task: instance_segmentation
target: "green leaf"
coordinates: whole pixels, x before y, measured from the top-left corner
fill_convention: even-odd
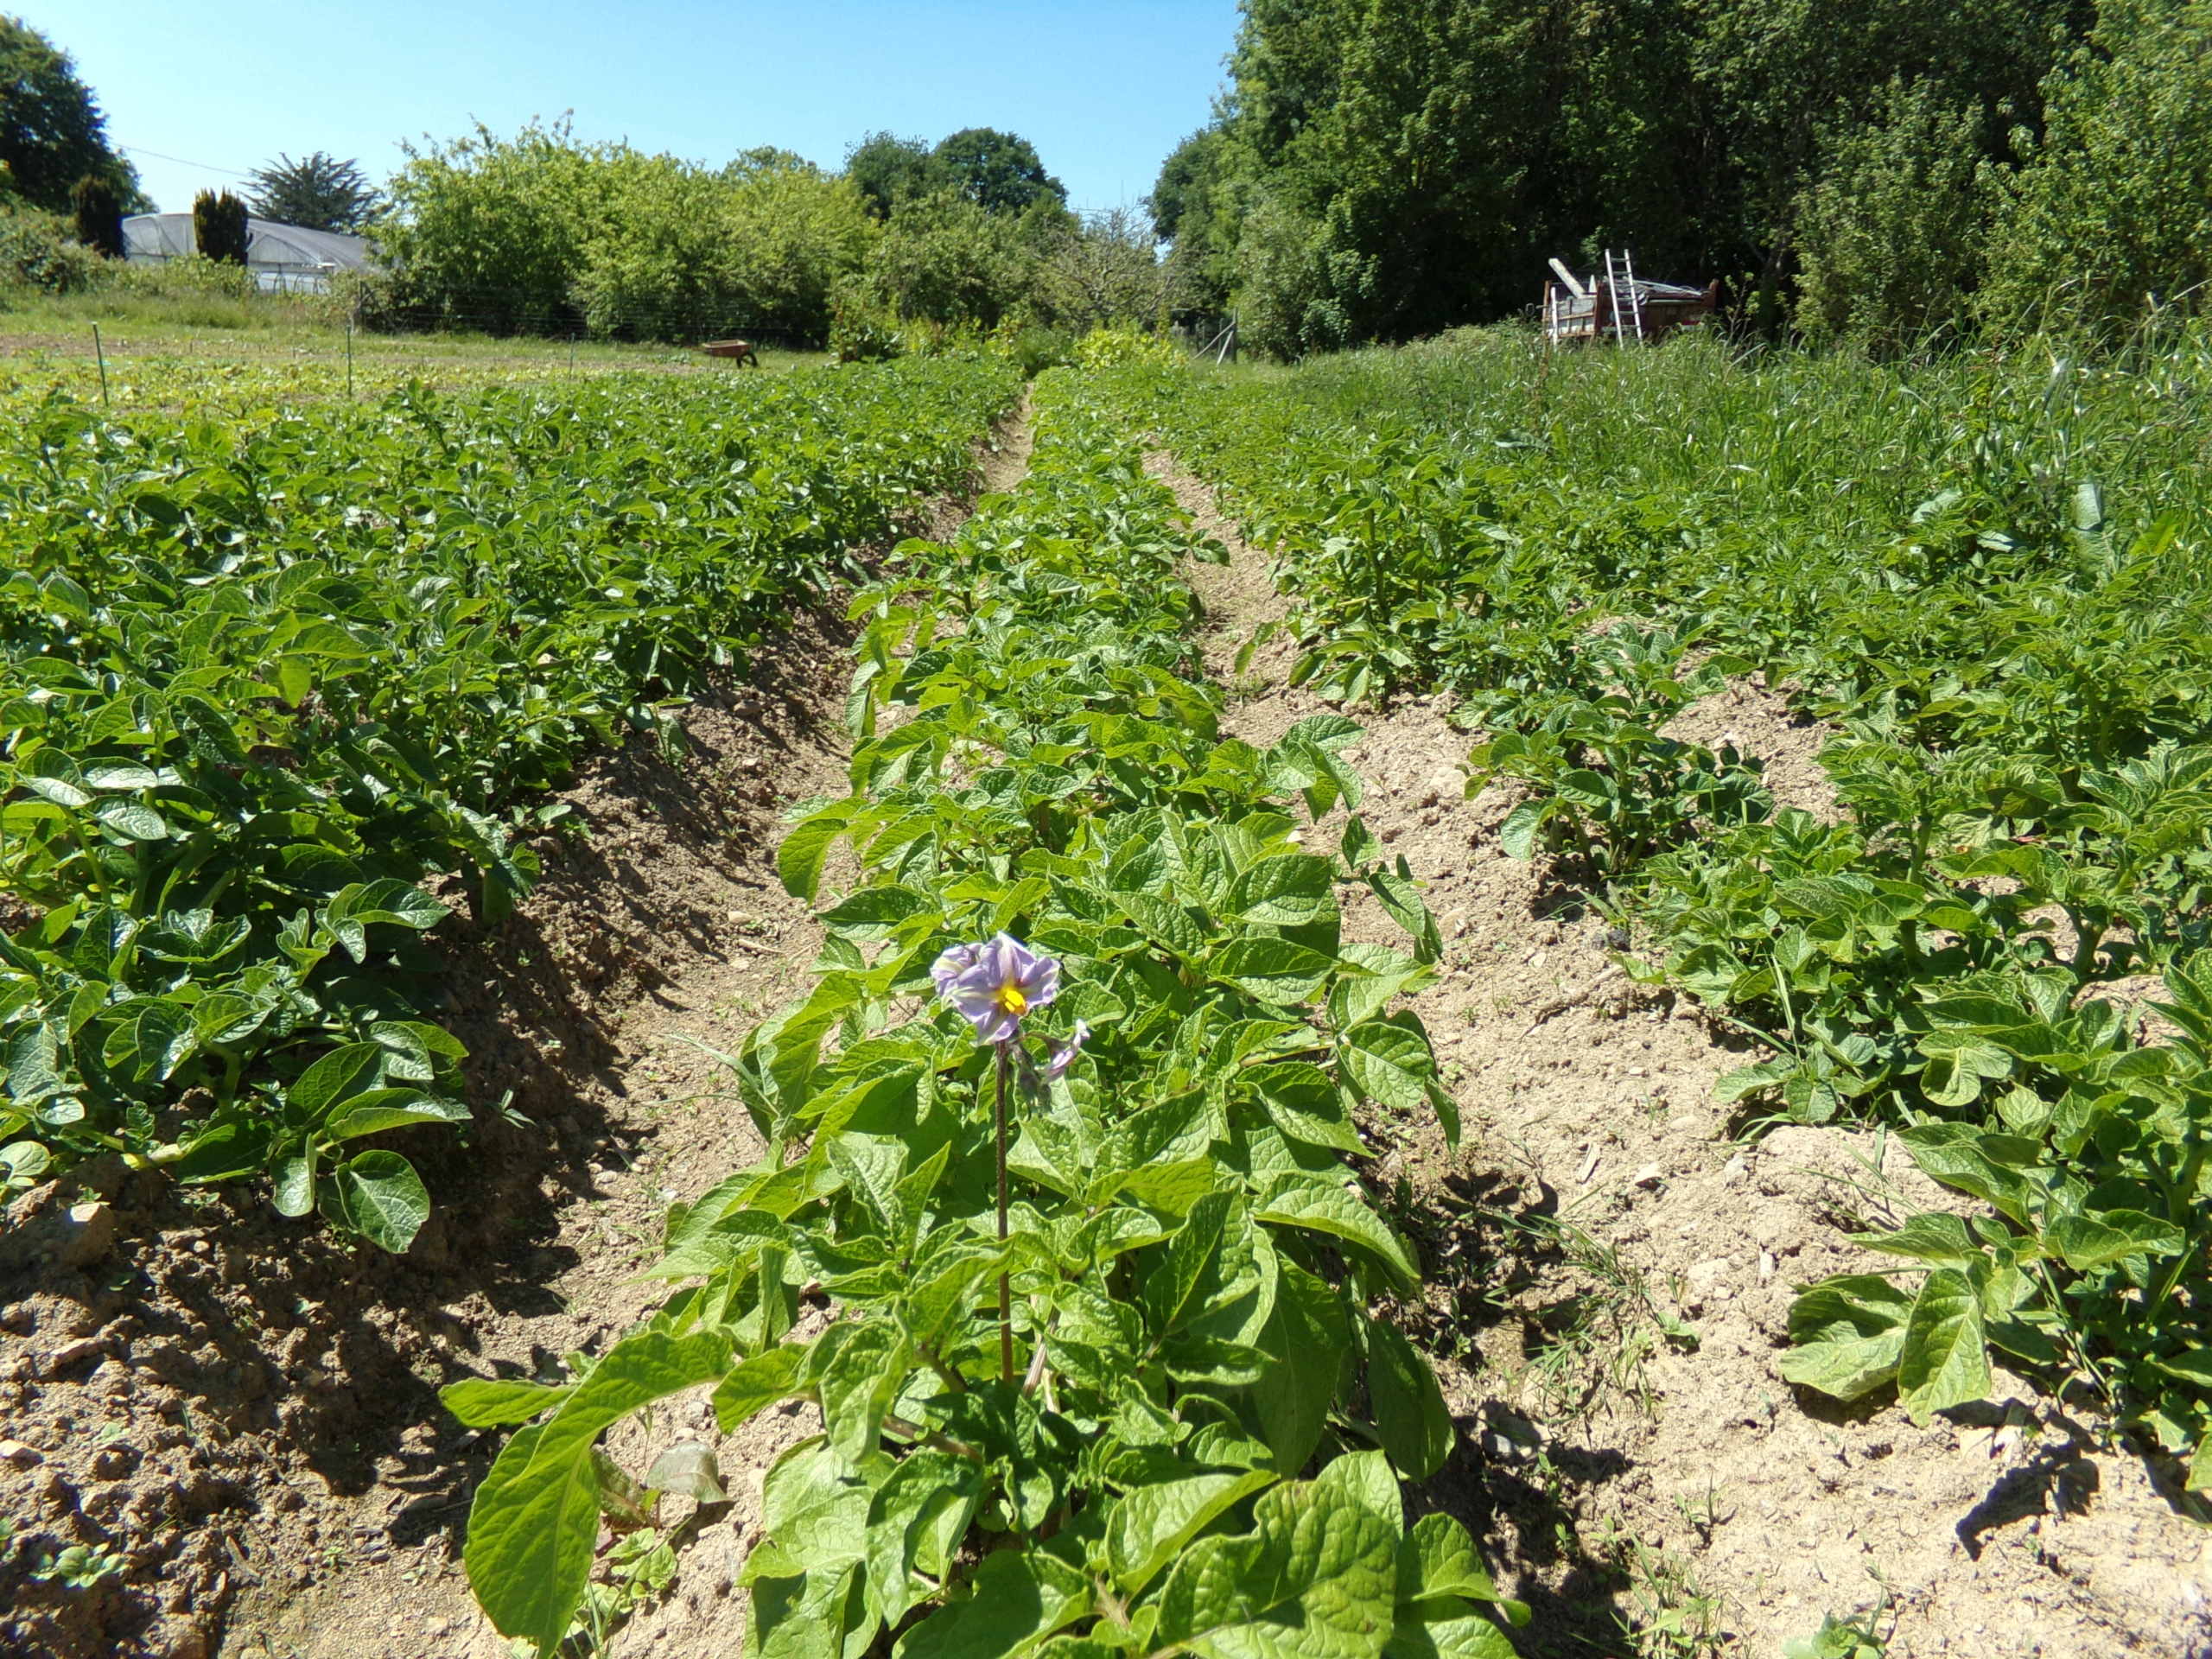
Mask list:
[[[1248,938],[1233,940],[1214,956],[1208,969],[1211,976],[1228,982],[1264,1003],[1287,1007],[1307,1001],[1318,992],[1336,965],[1331,959],[1304,946],[1278,938]]]
[[[1885,1233],[1860,1233],[1850,1235],[1853,1242],[1884,1253],[1955,1266],[1981,1255],[1980,1247],[1974,1241],[1962,1217],[1947,1213],[1933,1212],[1915,1214],[1896,1230]]]
[[[1394,1625],[1398,1529],[1365,1506],[1335,1497],[1315,1482],[1279,1485],[1262,1494],[1254,1506],[1255,1530],[1247,1535],[1201,1537],[1185,1552],[1160,1593],[1157,1646],[1183,1645],[1203,1659],[1375,1659]]]
[[[1386,1321],[1370,1319],[1368,1326],[1368,1380],[1370,1402],[1378,1439],[1395,1467],[1408,1480],[1421,1480],[1435,1473],[1448,1459],[1456,1438],[1454,1426],[1432,1368],[1400,1331]]]
[[[1228,1218],[1236,1201],[1229,1191],[1210,1192],[1193,1204],[1182,1227],[1169,1239],[1161,1268],[1144,1277],[1140,1292],[1147,1326],[1156,1338],[1179,1328],[1189,1311],[1193,1293],[1220,1248]]]
[[[1318,1490],[1332,1499],[1358,1503],[1385,1520],[1395,1535],[1402,1537],[1404,1529],[1402,1491],[1384,1452],[1363,1452],[1337,1456],[1319,1473],[1313,1483]]]
[[[1329,861],[1306,854],[1266,858],[1243,870],[1232,883],[1227,907],[1229,912],[1250,922],[1275,926],[1304,926],[1334,913],[1333,873]]]
[[[1523,861],[1532,860],[1537,849],[1537,837],[1551,814],[1557,810],[1548,799],[1523,799],[1510,809],[1499,830],[1501,848],[1510,857]]]
[[[1912,1301],[1909,1294],[1884,1277],[1870,1274],[1839,1276],[1811,1286],[1797,1297],[1789,1314],[1789,1332],[1795,1347],[1779,1358],[1778,1368],[1785,1380],[1846,1400],[1854,1399],[1895,1378]]]
[[[1481,1617],[1462,1614],[1433,1620],[1406,1616],[1398,1622],[1382,1651],[1384,1659],[1516,1659],[1513,1643],[1494,1624]]]
[[[143,999],[122,1006],[120,1021],[110,1031],[101,1050],[102,1063],[111,1071],[136,1081],[164,1081],[173,1075],[196,1046],[194,1021],[186,1009],[164,1000]]]
[[[1276,1478],[1270,1471],[1253,1471],[1239,1473],[1205,1474],[1133,1489],[1113,1504],[1106,1522],[1105,1555],[1119,1589],[1126,1595],[1135,1596],[1177,1557],[1190,1541],[1230,1506]]]
[[[2192,1491],[2212,1490],[2212,1434],[2208,1434],[2199,1440],[2187,1465],[2185,1482],[2186,1489]]]
[[[527,1422],[566,1400],[573,1391],[572,1386],[547,1384],[518,1379],[464,1378],[440,1389],[440,1401],[452,1414],[467,1427],[484,1427]]]
[[[1255,1341],[1272,1362],[1249,1391],[1277,1471],[1288,1476],[1302,1468],[1318,1445],[1331,1406],[1337,1395],[1341,1357],[1351,1342],[1343,1298],[1331,1287],[1287,1260],[1279,1261],[1277,1294],[1269,1318]]]
[[[2178,1254],[2188,1247],[2188,1238],[2183,1230],[2169,1222],[2140,1211],[2113,1210],[2059,1217],[2046,1230],[2045,1239],[2071,1268],[2083,1273],[2110,1265],[2132,1255],[2167,1256]]]
[[[1897,1366],[1899,1398],[1916,1423],[1925,1424],[1936,1411],[1986,1398],[1991,1386],[1980,1299],[1965,1274],[1946,1267],[1931,1271],[1923,1281],[1909,1317]]]
[[[1338,1055],[1344,1071],[1362,1094],[1383,1107],[1402,1111],[1418,1111],[1428,1103],[1428,1086],[1434,1076],[1434,1062],[1427,1037],[1416,1016],[1409,1014],[1399,1017],[1408,1023],[1372,1020],[1345,1033]]]
[[[830,1448],[849,1463],[856,1463],[876,1447],[884,1414],[889,1410],[910,1368],[907,1343],[889,1321],[879,1318],[854,1328],[836,1349],[817,1384]]]
[[[1047,1637],[1092,1611],[1092,1588],[1083,1573],[1052,1556],[1034,1549],[1000,1551],[987,1557],[973,1576],[971,1598],[937,1611],[908,1631],[893,1651],[899,1659],[1008,1659],[1030,1653]]]
[[[1419,1271],[1403,1242],[1360,1200],[1333,1181],[1296,1174],[1276,1177],[1254,1216],[1261,1221],[1300,1227],[1327,1234],[1356,1246],[1387,1268],[1404,1292],[1418,1288]]]
[[[301,1117],[309,1121],[321,1118],[334,1106],[377,1086],[388,1052],[381,1045],[368,1042],[346,1045],[318,1058],[287,1091],[288,1106]]]
[[[373,1089],[351,1099],[323,1125],[321,1133],[326,1141],[334,1143],[392,1129],[426,1123],[467,1124],[472,1117],[465,1104],[409,1088]]]
[[[405,1158],[390,1150],[376,1149],[360,1154],[324,1173],[317,1195],[318,1208],[335,1224],[359,1234],[392,1254],[404,1254],[429,1215],[429,1199],[418,1174]]]
[[[1398,1548],[1397,1596],[1400,1605],[1446,1598],[1485,1601],[1500,1599],[1493,1579],[1482,1564],[1466,1529],[1455,1518],[1441,1514],[1428,1514],[1415,1522]]]
[[[875,1613],[887,1624],[895,1624],[912,1605],[933,1594],[950,1569],[980,1503],[983,1470],[971,1459],[925,1447],[908,1452],[874,1494],[868,1514],[866,1587]]]
[[[617,1343],[544,1423],[519,1430],[509,1441],[479,1490],[470,1512],[465,1566],[480,1605],[502,1635],[529,1639],[548,1657],[560,1643],[584,1591],[599,1526],[599,1486],[590,1454],[604,1428],[650,1402],[708,1380],[727,1362],[728,1344],[711,1333],[681,1338],[652,1332]]]
[[[141,843],[168,839],[172,832],[169,825],[155,809],[137,801],[122,798],[110,798],[98,802],[93,815],[107,830],[124,839]]]
[[[1252,1066],[1238,1075],[1240,1083],[1255,1093],[1271,1120],[1287,1136],[1359,1156],[1366,1150],[1346,1110],[1342,1094],[1324,1071],[1309,1062],[1290,1061]]]
[[[808,1349],[797,1344],[784,1344],[750,1357],[730,1370],[716,1388],[711,1399],[720,1429],[725,1434],[731,1433],[766,1407],[807,1389]]]
[[[849,803],[823,809],[792,828],[777,850],[777,866],[779,879],[788,893],[810,905],[816,899],[823,867],[831,847],[848,830],[855,815],[855,806]]]

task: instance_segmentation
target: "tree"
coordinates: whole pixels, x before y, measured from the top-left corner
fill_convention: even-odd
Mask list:
[[[76,240],[109,258],[122,258],[124,254],[122,203],[111,180],[97,175],[87,175],[78,181],[72,193]]]
[[[214,261],[244,265],[247,263],[249,238],[248,216],[244,202],[227,190],[219,194],[202,190],[195,198],[193,209],[195,250],[200,257]]]
[[[945,188],[931,194],[902,200],[870,255],[867,287],[898,319],[944,324],[973,321],[990,328],[1026,299],[1034,273],[1036,253],[1022,234],[1021,221],[992,212],[964,195]]]
[[[1064,207],[1067,194],[1063,185],[1046,171],[1033,147],[1025,138],[992,128],[969,128],[943,138],[930,154],[940,180],[969,200],[994,213],[1020,214],[1043,196]]]
[[[1147,216],[1116,207],[1079,223],[1071,218],[1054,231],[1035,275],[1035,304],[1044,321],[1079,332],[1119,325],[1150,327],[1159,324],[1167,307],[1166,271],[1159,260],[1157,231]]]
[[[108,142],[104,118],[92,92],[78,77],[69,57],[19,19],[0,15],[0,164],[13,191],[30,206],[50,213],[71,212],[73,191],[78,181],[90,175],[107,181],[123,206],[136,210],[143,201],[134,170]]]
[[[254,217],[311,230],[354,232],[380,206],[381,198],[354,161],[341,161],[319,150],[296,162],[285,154],[249,175],[251,189],[246,200]]]
[[[943,181],[940,169],[929,147],[923,140],[899,137],[885,130],[868,134],[848,152],[844,173],[859,191],[874,217],[887,220],[902,200],[925,194]]]
[[[1892,82],[1876,120],[1840,125],[1826,136],[1819,175],[1802,199],[1794,223],[1802,260],[1795,321],[1810,339],[1847,340],[1879,357],[1904,353],[1963,327],[1986,245],[1991,203],[1982,180],[1981,111],[1957,105],[1925,81]]]
[[[2047,126],[2007,191],[1994,238],[1984,312],[2002,327],[2024,330],[2050,321],[2103,330],[2126,324],[2154,306],[2178,303],[2204,310],[2212,288],[2212,6],[2204,0],[2105,0],[2092,38],[2055,74],[2046,90]]]

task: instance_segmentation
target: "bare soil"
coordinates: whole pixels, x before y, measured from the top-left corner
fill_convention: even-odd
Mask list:
[[[1397,1193],[1400,1224],[1419,1242],[1432,1276],[1424,1304],[1402,1311],[1433,1355],[1462,1435],[1458,1454],[1417,1499],[1465,1519],[1535,1620],[1517,1639],[1528,1654],[1771,1655],[1822,1621],[1884,1605],[1891,1655],[2055,1659],[2212,1653],[2212,1551],[2139,1460],[2108,1442],[2086,1414],[2005,1376],[1997,1401],[1914,1425],[1888,1395],[1850,1408],[1791,1387],[1774,1370],[1795,1286],[1834,1273],[1885,1266],[1846,1234],[1921,1208],[1966,1208],[1875,1135],[1795,1126],[1739,1144],[1711,1094],[1717,1076],[1763,1057],[1687,1004],[1637,986],[1621,967],[1622,938],[1559,874],[1509,858],[1497,841],[1510,798],[1497,788],[1465,798],[1466,735],[1449,724],[1444,699],[1419,699],[1362,717],[1370,734],[1347,754],[1369,785],[1363,815],[1423,882],[1447,944],[1435,982],[1408,1001],[1428,1027],[1465,1128],[1456,1150],[1430,1121],[1368,1124],[1377,1190]],[[1835,817],[1835,794],[1815,759],[1827,734],[1796,719],[1770,689],[1745,681],[1681,711],[1669,734],[1757,756],[1780,804]],[[1198,482],[1158,456],[1152,467],[1232,554],[1230,566],[1187,569],[1214,622],[1205,658],[1225,683],[1242,635],[1287,613],[1265,566]],[[1249,681],[1224,728],[1263,743],[1325,704],[1282,683],[1280,671]],[[1395,926],[1370,903],[1347,911],[1349,934],[1389,941]]]

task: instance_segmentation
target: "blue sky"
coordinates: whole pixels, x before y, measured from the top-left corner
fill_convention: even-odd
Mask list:
[[[871,3],[867,0],[585,4],[575,0],[437,5],[420,0],[10,0],[9,6],[71,54],[161,207],[188,209],[192,195],[284,153],[353,156],[379,181],[400,163],[399,139],[456,136],[475,118],[500,132],[573,109],[576,132],[716,163],[748,147],[772,143],[835,167],[851,142],[876,128],[933,140],[963,126],[995,125],[1029,137],[1078,208],[1108,207],[1144,196],[1173,144],[1206,119],[1237,24],[1235,0],[1112,0],[1108,3]]]

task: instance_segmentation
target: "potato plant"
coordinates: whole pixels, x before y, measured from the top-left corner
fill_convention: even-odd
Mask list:
[[[1217,734],[1221,693],[1198,677],[1176,558],[1202,552],[1074,377],[1040,380],[1034,469],[945,544],[910,542],[859,600],[851,792],[800,817],[779,853],[785,885],[811,899],[836,880],[812,992],[753,1031],[734,1058],[738,1086],[766,1146],[759,1160],[671,1213],[658,1275],[682,1287],[641,1326],[563,1386],[477,1378],[449,1386],[447,1404],[470,1424],[515,1424],[472,1510],[467,1567],[498,1628],[551,1653],[587,1592],[601,1511],[624,1485],[595,1448],[613,1421],[673,1391],[709,1385],[725,1433],[780,1401],[807,1402],[822,1424],[766,1472],[764,1537],[745,1560],[753,1650],[764,1655],[1039,1656],[1506,1656],[1512,1649],[1485,1604],[1511,1618],[1460,1525],[1436,1514],[1408,1525],[1398,1482],[1433,1474],[1455,1451],[1456,1432],[1430,1367],[1388,1317],[1421,1267],[1363,1190],[1361,1109],[1450,1111],[1421,1021],[1392,1001],[1429,974],[1439,940],[1414,882],[1352,816],[1332,844],[1314,839],[1313,820],[1361,791],[1339,754],[1359,727],[1324,715],[1263,749]],[[1366,890],[1401,926],[1398,946],[1346,941],[1340,895]],[[997,951],[1013,966],[996,987],[971,982]]]
[[[277,412],[236,423],[146,417],[119,423],[57,394],[32,408],[25,432],[0,455],[0,879],[15,910],[0,940],[0,1158],[14,1179],[100,1151],[200,1183],[269,1179],[282,1214],[321,1214],[387,1249],[404,1249],[429,1205],[414,1167],[380,1138],[410,1125],[467,1125],[457,1041],[436,1024],[437,989],[418,939],[448,915],[425,879],[458,874],[480,918],[497,919],[529,890],[537,868],[526,838],[558,822],[541,797],[591,745],[674,739],[671,710],[715,674],[741,670],[784,613],[854,571],[853,545],[883,539],[916,498],[965,475],[970,441],[1014,394],[1009,374],[989,362],[947,360],[864,376],[797,376],[739,389],[677,382],[441,397],[416,385],[372,408]]]
[[[1786,1377],[1847,1398],[1891,1386],[1918,1415],[1983,1395],[1992,1348],[2058,1388],[2077,1378],[2199,1487],[2212,1484],[2212,1285],[2202,1139],[2205,945],[2212,940],[2212,682],[2208,682],[2202,428],[2177,402],[2202,343],[2131,371],[1946,365],[1917,376],[1795,358],[1751,368],[1693,344],[1649,355],[1529,358],[1503,337],[1342,359],[1273,379],[1117,370],[1112,396],[1123,418],[1210,475],[1277,560],[1306,680],[1346,699],[1444,688],[1471,729],[1471,789],[1503,779],[1522,791],[1500,834],[1515,856],[1549,855],[1649,943],[1633,972],[1692,995],[1772,1052],[1720,1081],[1747,1120],[1891,1124],[1927,1174],[1989,1207],[1969,1221],[1929,1215],[1864,1243],[1910,1266],[1807,1287],[1793,1316]],[[1752,672],[1840,732],[1821,754],[1843,821],[1776,808],[1751,762],[1661,734],[1688,698]],[[2163,974],[2180,1039],[2153,1042],[2100,988],[2143,973]]]

